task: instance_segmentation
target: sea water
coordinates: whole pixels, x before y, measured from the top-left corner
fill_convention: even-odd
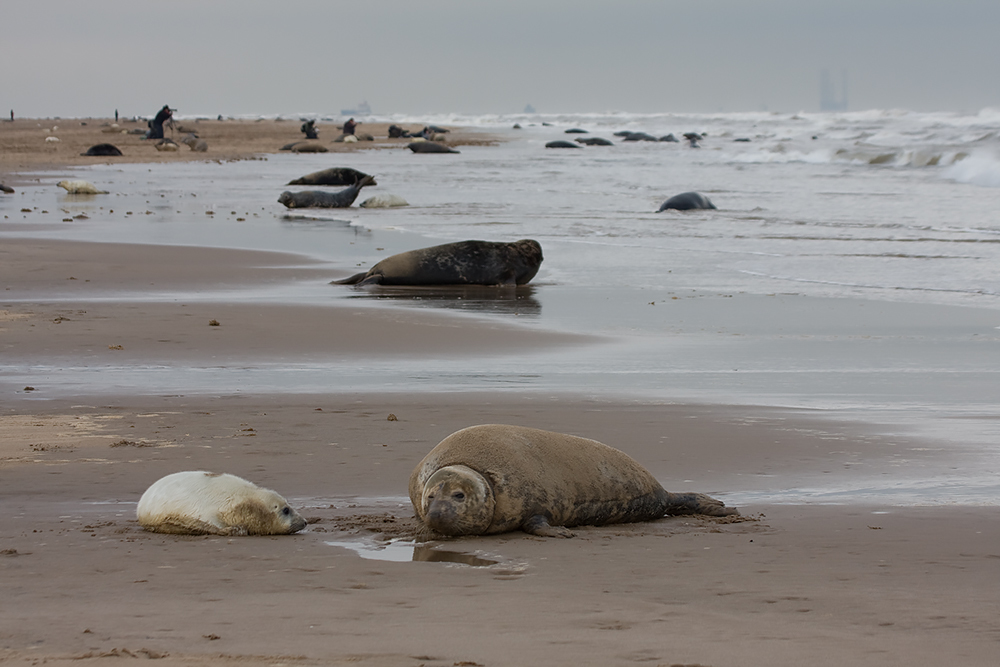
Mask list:
[[[479,128],[502,139],[494,146],[461,146],[459,154],[414,154],[404,149],[357,150],[349,153],[269,156],[262,161],[103,165],[42,175],[39,184],[0,201],[0,208],[21,236],[289,251],[326,263],[333,279],[362,269],[395,252],[462,239],[538,239],[546,257],[535,280],[514,294],[372,290],[300,282],[224,292],[162,293],[151,298],[292,302],[421,308],[539,328],[595,334],[604,342],[552,351],[464,358],[365,359],[224,368],[4,368],[9,383],[46,374],[71,393],[74,386],[180,391],[427,391],[571,392],[587,396],[779,406],[835,412],[980,448],[989,462],[1000,434],[1000,112],[988,110],[973,114],[890,111],[808,114],[759,113],[692,115],[581,114],[376,119],[404,124],[435,123]],[[359,196],[398,194],[412,204],[406,208],[287,211],[276,201],[290,179],[331,166],[348,166],[375,175],[379,183]],[[666,198],[685,191],[701,191],[718,210],[656,212]],[[113,195],[84,198],[65,195],[53,183],[70,175],[91,180]],[[546,141],[601,135],[614,146],[547,150]],[[678,137],[678,142],[625,142],[613,134],[623,129]],[[50,217],[18,213],[23,206],[51,209]],[[702,133],[698,149],[683,140],[685,132]],[[59,219],[84,213],[89,218],[61,224]],[[150,298],[125,291],[107,298]]]

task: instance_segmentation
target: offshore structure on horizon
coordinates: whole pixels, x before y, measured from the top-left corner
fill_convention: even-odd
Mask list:
[[[841,94],[838,98],[834,84],[827,69],[822,69],[820,75],[820,111],[846,111],[848,106],[847,85],[847,70],[842,70],[842,87]]]

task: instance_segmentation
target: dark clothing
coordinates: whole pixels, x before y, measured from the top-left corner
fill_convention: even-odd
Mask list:
[[[349,119],[343,126],[343,135],[354,135],[357,124],[353,119]]]
[[[147,134],[147,139],[163,139],[164,137],[163,124],[172,117],[172,110],[166,104],[149,123],[150,130]]]
[[[317,139],[318,135],[314,127],[315,121],[311,120],[305,122],[301,127],[301,131],[306,134],[306,139]]]

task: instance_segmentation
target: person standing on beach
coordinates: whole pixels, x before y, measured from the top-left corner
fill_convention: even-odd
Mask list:
[[[173,112],[168,105],[165,105],[157,114],[153,120],[149,122],[150,129],[146,136],[147,139],[164,139],[163,124],[171,118]]]
[[[308,120],[301,126],[300,130],[305,134],[307,139],[317,139],[318,135],[315,128],[315,120]]]
[[[343,125],[343,135],[354,135],[357,124],[352,117]]]

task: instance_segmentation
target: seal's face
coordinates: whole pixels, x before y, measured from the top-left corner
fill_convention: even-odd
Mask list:
[[[228,525],[238,527],[247,534],[258,535],[292,534],[306,527],[306,520],[289,506],[283,497],[272,491],[263,489],[256,497],[245,498],[220,512],[220,516]]]
[[[511,244],[519,256],[518,269],[516,277],[516,284],[521,285],[526,284],[536,275],[543,260],[541,245],[537,241],[530,239],[522,239]]]
[[[488,482],[481,474],[465,466],[458,465],[444,467],[436,471],[425,483],[422,496],[422,518],[430,529],[438,533],[451,536],[483,534],[492,522],[495,506],[495,502],[492,490]]]

